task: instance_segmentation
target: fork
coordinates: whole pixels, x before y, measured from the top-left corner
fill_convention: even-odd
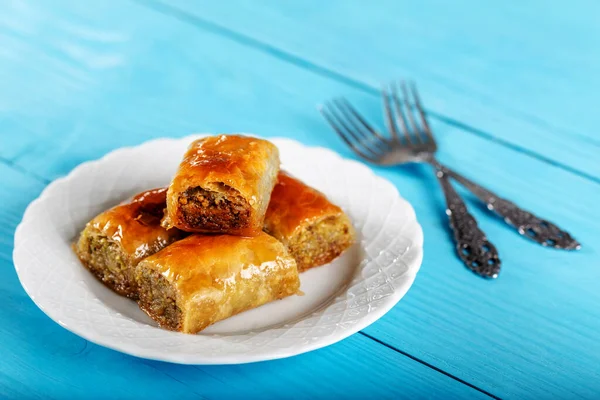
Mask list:
[[[521,234],[544,246],[567,250],[580,249],[580,244],[567,233],[548,221],[540,218],[468,179],[438,162],[435,156],[437,145],[425,113],[414,83],[410,83],[410,95],[406,84],[403,80],[400,84],[392,83],[382,89],[386,125],[391,135],[386,137],[374,128],[343,98],[334,99],[320,107],[321,113],[336,132],[351,148],[358,156],[374,164],[386,166],[417,162],[430,164],[435,168],[437,177],[445,194],[450,225],[454,233],[457,253],[467,267],[482,276],[493,278],[497,277],[501,264],[496,251],[478,227],[474,218],[470,215],[464,202],[452,186],[448,178],[451,177],[471,191],[476,197],[486,204],[488,209],[496,213]],[[402,93],[402,101],[398,93],[399,86]],[[412,109],[416,107],[418,119]],[[412,108],[409,101],[412,96]]]

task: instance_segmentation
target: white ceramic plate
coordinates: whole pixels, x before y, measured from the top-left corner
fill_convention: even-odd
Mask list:
[[[328,149],[306,147],[298,142],[281,138],[271,140],[280,148],[283,168],[322,191],[349,214],[357,230],[360,242],[332,263],[301,274],[301,288],[305,295],[289,297],[222,321],[194,336],[163,330],[138,309],[136,303],[117,295],[102,285],[79,263],[70,246],[87,221],[102,211],[143,190],[168,185],[189,143],[200,135],[180,139],[157,139],[136,147],[119,149],[96,161],[85,163],[74,169],[69,175],[50,184],[39,197],[29,205],[15,235],[14,263],[21,283],[30,297],[49,317],[67,329],[92,342],[135,356],[186,364],[226,364],[250,362],[287,357],[330,345],[364,328],[382,316],[402,298],[413,282],[422,260],[422,230],[409,203],[400,197],[394,186],[360,163],[344,159]]]

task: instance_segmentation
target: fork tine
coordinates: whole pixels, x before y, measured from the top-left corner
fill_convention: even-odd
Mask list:
[[[419,95],[418,94],[415,83],[412,80],[409,85],[411,90],[413,99],[421,118],[421,122],[423,126],[425,132],[430,140],[435,143],[435,139],[429,126]]]
[[[371,133],[357,121],[354,115],[349,111],[344,103],[344,98],[339,98],[331,101],[332,105],[337,107],[337,111],[346,122],[350,128],[351,132],[355,133],[358,140],[365,147],[369,146],[370,148],[379,152],[383,152],[387,150],[388,146]]]
[[[329,110],[326,110],[332,108],[326,104],[318,108],[321,113],[326,120],[332,128],[352,150],[359,156],[372,162],[377,162],[376,156],[369,155],[367,154],[357,146],[353,142],[350,138],[347,133],[343,132],[345,127],[347,129],[343,123],[335,122],[339,119]]]
[[[391,133],[393,142],[400,143],[397,127],[395,123],[394,124],[393,112],[391,107],[389,98],[390,96],[386,90],[385,85],[384,85],[381,90],[383,102],[384,104],[385,122],[388,129]]]
[[[392,96],[393,101],[395,110],[395,117],[397,124],[401,126],[401,129],[404,135],[407,144],[412,144],[413,140],[411,139],[410,134],[405,115],[400,104],[400,102],[396,86],[392,83],[389,85],[391,86]]]
[[[329,114],[333,116],[338,122],[338,126],[342,125],[341,126],[345,129],[345,133],[354,139],[356,145],[361,145],[365,149],[374,155],[376,158],[380,156],[382,152],[382,149],[374,146],[370,137],[362,132],[358,132],[362,135],[359,135],[356,131],[352,129],[353,125],[354,125],[352,120],[344,119],[345,115],[342,110],[339,109],[335,100],[329,102]],[[362,139],[361,136],[366,137],[367,140]]]
[[[375,143],[381,145],[378,147],[385,149],[389,148],[389,139],[384,137],[365,120],[345,98],[338,98],[338,108],[340,108],[345,116],[352,122],[356,129],[358,131],[362,134],[364,138],[369,140],[375,138],[379,139]],[[362,125],[363,129],[354,122],[358,121]],[[364,129],[368,130],[371,134],[370,138]]]
[[[409,99],[405,81],[403,80],[401,83],[401,88],[403,96],[404,104],[407,111],[408,119],[412,128],[414,135],[420,143],[425,143],[426,139],[422,134],[413,117],[413,113],[411,109],[411,106],[408,100]]]

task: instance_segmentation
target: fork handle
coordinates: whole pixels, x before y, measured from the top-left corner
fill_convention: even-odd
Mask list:
[[[478,198],[487,205],[487,208],[503,218],[506,223],[515,228],[522,235],[544,246],[560,249],[572,250],[581,248],[579,243],[567,232],[550,222],[522,209],[512,202],[502,198],[491,191],[479,185],[439,163],[437,160],[433,159],[431,163],[437,170],[459,182],[474,194]]]
[[[436,175],[444,193],[447,207],[446,212],[449,218],[450,226],[453,232],[458,255],[466,266],[477,274],[487,278],[496,278],[500,270],[501,263],[496,248],[487,239],[484,233],[480,230],[476,221],[469,212],[464,202],[452,186],[448,176],[442,171],[438,169]]]

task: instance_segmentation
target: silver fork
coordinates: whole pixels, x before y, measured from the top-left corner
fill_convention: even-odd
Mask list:
[[[580,244],[567,233],[548,221],[540,218],[455,172],[439,163],[435,157],[437,146],[414,84],[410,84],[410,95],[404,80],[401,84],[393,83],[382,90],[387,128],[390,132],[390,137],[386,137],[375,129],[343,98],[336,99],[321,106],[320,111],[332,127],[357,155],[371,163],[388,166],[416,162],[428,163],[436,169],[436,174],[444,192],[447,205],[447,212],[457,245],[457,254],[469,268],[482,276],[496,278],[500,269],[500,262],[495,247],[491,245],[479,228],[475,220],[469,213],[465,204],[449,182],[448,177],[451,177],[466,187],[507,223],[517,229],[519,233],[544,246],[571,250],[580,248]],[[418,113],[418,118],[414,115],[410,97]],[[399,85],[402,92],[402,101],[398,93]]]

